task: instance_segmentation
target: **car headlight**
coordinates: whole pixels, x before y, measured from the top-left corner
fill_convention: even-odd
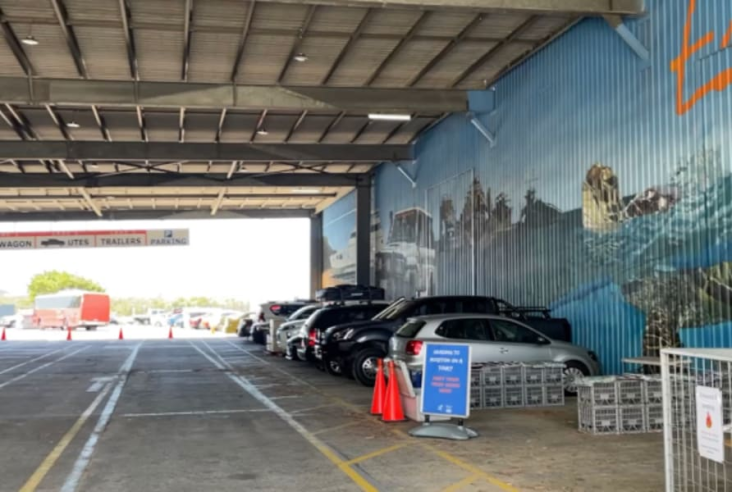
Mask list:
[[[340,331],[334,334],[331,340],[338,341],[344,340],[350,338],[353,334],[355,330],[353,329],[345,329],[347,330]]]

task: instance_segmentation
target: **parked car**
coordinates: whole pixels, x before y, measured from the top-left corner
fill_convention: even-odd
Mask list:
[[[298,333],[301,327],[311,315],[322,307],[320,304],[312,304],[303,307],[294,312],[277,330],[278,345],[283,348],[287,346],[287,341],[293,336]]]
[[[316,301],[303,300],[281,302],[271,301],[261,304],[255,321],[251,328],[251,336],[254,343],[265,344],[266,340],[266,336],[270,327],[269,322],[273,320],[277,329],[283,323],[288,320],[288,317],[304,306],[314,304]]]
[[[300,360],[316,361],[320,358],[315,352],[316,343],[321,333],[331,326],[351,322],[356,322],[370,319],[389,305],[384,301],[356,301],[327,305],[314,312],[306,321],[297,335],[288,341],[289,352],[292,357],[296,356]]]
[[[467,314],[449,314],[443,315],[418,317],[409,319],[390,340],[389,349],[389,356],[395,360],[400,360],[405,362],[410,371],[421,371],[424,364],[424,354],[423,345],[427,342],[452,342],[470,345],[472,363],[503,362],[522,362],[526,363],[551,361],[565,364],[565,388],[568,393],[576,393],[576,381],[577,377],[600,375],[600,367],[597,357],[592,351],[570,343],[551,339],[522,322],[499,315]]]
[[[531,325],[535,322],[552,331],[566,333],[571,337],[571,331],[566,320],[549,318],[542,314],[540,318],[527,318],[525,313],[548,312],[545,308],[517,308],[500,299],[486,296],[433,296],[409,300],[399,299],[372,320],[356,323],[349,323],[332,327],[318,339],[326,369],[333,374],[345,374],[354,378],[363,385],[372,386],[375,380],[376,361],[386,356],[390,339],[396,330],[412,317],[430,315],[458,313],[502,314],[522,321]]]

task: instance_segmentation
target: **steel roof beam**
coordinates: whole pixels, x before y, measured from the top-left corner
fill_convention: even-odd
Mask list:
[[[128,161],[225,161],[230,163],[234,161],[265,162],[269,161],[286,162],[374,162],[409,160],[413,159],[413,148],[409,145],[323,144],[304,144],[264,143],[260,144],[240,143],[189,143],[167,142],[112,142],[90,141],[4,141],[0,147],[0,159],[36,160],[37,159],[123,162]]]
[[[334,74],[347,54],[359,38],[365,28],[368,24],[375,10],[369,9],[364,15],[356,29],[353,32],[333,63],[321,82],[321,85],[327,85]]]
[[[88,78],[88,73],[85,60],[84,59],[77,39],[74,32],[73,28],[69,23],[67,11],[61,0],[50,0],[52,6],[58,22],[64,36],[78,73],[81,77]]]
[[[217,199],[219,195],[213,194],[203,195],[200,193],[188,192],[184,187],[173,194],[146,194],[92,193],[92,189],[88,189],[90,198],[96,200],[124,200],[128,199],[139,200],[160,199],[164,200],[179,199]],[[255,199],[302,199],[306,200],[313,199],[323,199],[336,197],[337,193],[333,192],[329,193],[242,193],[226,192],[224,198],[232,200]],[[21,201],[54,201],[73,200],[77,201],[84,197],[76,195],[4,195],[0,194],[0,203],[11,201],[14,202]]]
[[[122,25],[127,53],[130,72],[130,77],[134,80],[139,80],[139,66],[137,58],[133,32],[131,25],[132,16],[130,10],[127,0],[119,0],[120,13],[122,21]]]
[[[133,107],[142,106],[146,109],[161,108],[234,108],[258,110],[337,110],[366,113],[372,112],[419,113],[463,112],[468,110],[467,91],[454,89],[376,88],[310,87],[288,86],[261,86],[180,82],[145,82],[60,79],[30,79],[23,77],[0,77],[0,102],[35,105],[54,104]]]
[[[186,0],[185,9],[185,15],[183,36],[184,38],[183,50],[182,69],[181,78],[184,82],[188,80],[188,73],[190,57],[191,43],[192,34],[191,30],[191,26],[193,15],[193,0]]]
[[[227,179],[225,174],[183,174],[149,173],[104,174],[98,173],[77,174],[71,182],[67,176],[60,174],[36,173],[34,174],[2,174],[0,189],[37,188],[60,188],[79,187],[92,188],[115,187],[135,188],[160,187],[178,188],[193,187],[201,188],[210,187],[220,188],[221,186],[234,187],[348,187],[354,186],[367,178],[364,174],[303,173],[239,174]]]
[[[33,67],[14,31],[0,8],[0,29],[6,42],[10,48],[13,54],[23,71],[28,77],[32,77],[34,73]]]
[[[249,4],[247,11],[245,20],[241,31],[240,40],[230,78],[232,83],[236,83],[240,64],[243,56],[249,34],[256,5],[255,0],[252,0]]]
[[[422,26],[434,13],[430,12],[422,12],[420,16],[403,38],[401,38],[397,44],[389,54],[382,61],[366,81],[364,85],[369,86],[377,79],[386,67],[400,51],[400,50],[412,40],[417,32]]]
[[[638,0],[258,0],[262,3],[276,3],[307,4],[362,8],[379,7],[433,9],[453,9],[477,11],[521,12],[542,14],[567,13],[590,15],[617,14],[624,15],[638,15],[644,13],[644,0]]]

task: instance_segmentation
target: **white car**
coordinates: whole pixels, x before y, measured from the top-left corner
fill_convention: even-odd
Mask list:
[[[290,316],[303,307],[314,304],[314,301],[300,300],[295,301],[271,301],[261,304],[254,324],[251,329],[251,333],[252,339],[255,343],[264,344],[266,340],[266,333],[268,333],[270,325],[270,321],[274,321],[275,329],[288,320]]]
[[[291,315],[277,330],[278,346],[284,349],[287,345],[288,339],[297,334],[302,326],[313,313],[322,307],[318,304],[312,304],[301,308]]]

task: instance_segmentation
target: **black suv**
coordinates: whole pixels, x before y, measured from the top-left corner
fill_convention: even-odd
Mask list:
[[[300,331],[308,336],[293,337],[288,342],[288,354],[296,355],[299,360],[318,361],[315,353],[316,343],[321,333],[332,326],[347,323],[356,323],[369,320],[389,305],[383,301],[367,301],[362,302],[341,303],[324,306],[309,317]]]
[[[549,336],[550,331],[558,341],[572,336],[567,320],[550,318],[546,308],[517,308],[500,299],[484,296],[439,296],[419,298],[410,300],[400,299],[396,301],[373,319],[359,323],[347,323],[329,328],[319,339],[320,350],[325,368],[332,374],[345,374],[353,377],[363,385],[372,386],[375,380],[377,360],[387,355],[389,340],[396,330],[410,318],[420,316],[459,313],[475,313],[500,314],[520,319]],[[558,336],[560,330],[566,336]]]

